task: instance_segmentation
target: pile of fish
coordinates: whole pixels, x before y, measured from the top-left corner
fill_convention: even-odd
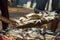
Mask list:
[[[47,39],[56,40],[54,39],[60,37],[60,32],[55,33],[51,32],[48,30],[44,30],[42,27],[39,31],[37,28],[27,28],[21,29],[23,28],[19,29],[16,29],[8,28],[5,32],[3,31],[5,34],[1,35],[4,36],[6,39],[7,40],[42,40],[46,39],[47,40]],[[47,31],[49,31],[48,33],[50,34],[47,34]],[[0,36],[1,34],[2,34],[1,32]]]
[[[7,36],[10,37],[14,37],[14,39],[18,39],[18,38],[22,40],[38,40],[36,39],[40,40],[41,39],[42,40],[44,38],[40,33],[40,31],[36,28],[25,28],[23,29],[17,29],[9,30],[11,31],[7,32]]]
[[[15,19],[13,20],[17,22],[15,23],[19,26],[20,24],[20,26],[24,24],[33,23],[37,24],[39,21],[41,23],[43,21],[47,21],[48,22],[55,19],[59,17],[58,15],[57,17],[57,13],[53,12],[39,12],[38,14],[34,13],[31,13],[19,18],[19,20]]]
[[[12,29],[14,28],[9,28],[4,32],[7,39],[10,40],[43,40],[44,39],[46,35],[48,35],[46,36],[51,35],[50,37],[54,36],[55,37],[53,32],[51,32],[47,30],[43,27],[41,28],[17,28],[19,29],[16,28]],[[34,13],[32,13],[28,14],[23,17],[20,17],[19,20],[15,19],[13,20],[17,22],[15,23],[19,26],[25,24],[31,23],[35,23],[35,24],[39,22],[42,23],[40,22],[45,20],[49,22],[49,21],[54,19],[59,17],[55,15],[57,15],[57,13],[53,12],[39,12],[38,14]],[[27,25],[26,24],[26,26],[27,26]],[[49,33],[47,34],[49,35],[46,34]]]

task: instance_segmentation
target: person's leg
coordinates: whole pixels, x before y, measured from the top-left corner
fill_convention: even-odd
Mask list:
[[[45,10],[46,2],[47,4],[48,0],[36,0],[36,4],[37,2],[35,9],[34,7],[34,12],[37,13],[41,12],[39,11],[44,11]]]
[[[2,14],[0,15],[6,18],[9,18],[8,9],[8,1],[6,0],[0,0],[0,2],[1,12]],[[2,26],[4,31],[8,26],[9,25],[4,22],[2,22]]]
[[[54,32],[55,32],[58,26],[59,22],[59,20],[55,19],[57,20],[52,20],[51,25],[51,31]]]
[[[59,7],[58,3],[59,4],[58,0],[52,0],[52,11],[54,11],[58,10],[58,5]]]

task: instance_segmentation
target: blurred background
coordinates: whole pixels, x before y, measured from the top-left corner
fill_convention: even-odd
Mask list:
[[[33,9],[36,5],[36,0],[8,0],[8,2],[9,6],[16,7],[20,7],[29,8]]]
[[[13,13],[14,14],[9,17],[11,17],[15,15],[16,16],[16,17],[14,17],[15,18],[21,16],[22,16],[28,13],[34,12],[34,8],[36,5],[36,0],[8,0],[8,7],[9,13]],[[17,17],[17,14],[19,16]]]

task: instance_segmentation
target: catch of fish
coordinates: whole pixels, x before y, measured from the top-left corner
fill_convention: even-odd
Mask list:
[[[5,33],[7,34],[5,34],[7,39],[10,40],[41,40],[45,39],[45,36],[49,37],[50,34],[50,38],[51,37],[56,37],[56,35],[54,35],[54,33],[45,29],[44,27],[38,29],[38,28],[33,27],[31,28],[13,28],[15,29],[11,28],[8,28]],[[56,14],[58,13],[52,12],[41,12],[37,13],[39,14],[33,13],[28,14],[23,17],[20,17],[19,20],[15,19],[14,20],[16,23],[16,25],[20,26],[24,24],[33,23],[37,24],[38,22],[42,23],[41,22],[46,20],[48,22],[56,18],[58,18],[60,17]],[[50,33],[48,34],[46,33]],[[26,26],[27,26],[27,25],[26,24]],[[47,32],[47,31],[48,31],[49,32]]]
[[[54,19],[60,17],[56,15],[58,14],[54,12],[39,12],[38,14],[34,13],[32,13],[28,14],[23,17],[20,17],[19,20],[15,19],[13,20],[16,21],[17,25],[21,25],[31,23],[35,23],[35,24],[39,22],[41,23],[41,21],[47,21],[48,22]]]

